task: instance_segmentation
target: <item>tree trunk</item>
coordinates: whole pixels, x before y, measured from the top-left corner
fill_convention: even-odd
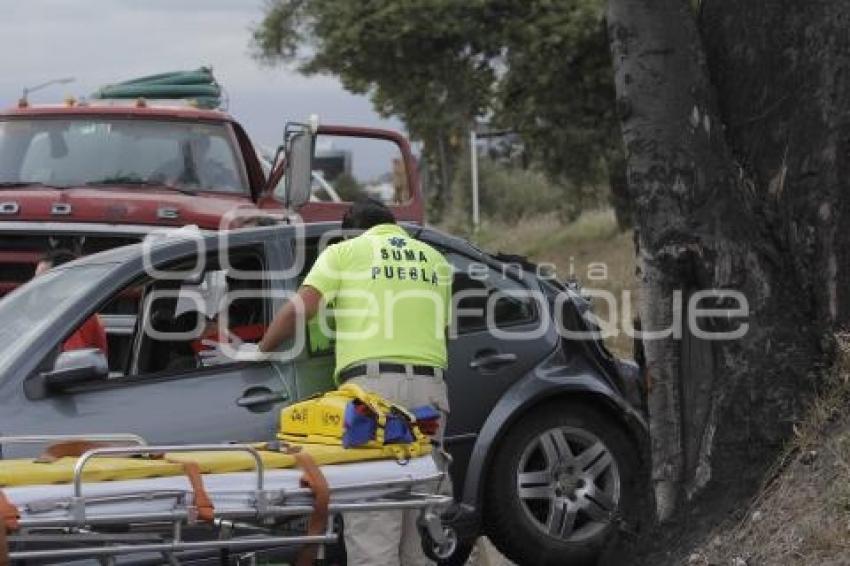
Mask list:
[[[761,170],[740,159],[742,149],[760,148],[747,126],[727,128],[731,109],[768,110],[769,102],[758,103],[755,90],[777,88],[768,75],[781,70],[764,65],[761,51],[776,48],[768,40],[777,29],[761,22],[762,15],[747,19],[754,3],[731,0],[704,0],[706,21],[723,30],[705,42],[711,46],[706,52],[689,0],[609,0],[608,20],[618,99],[637,234],[642,303],[639,307],[644,333],[682,327],[682,333],[644,338],[646,361],[652,381],[649,403],[653,463],[652,476],[659,518],[665,520],[711,482],[728,486],[751,486],[784,441],[816,381],[814,375],[829,353],[822,323],[834,321],[835,271],[831,254],[837,210],[829,203],[836,184],[821,185],[823,172],[801,184],[787,174],[788,163],[774,147],[764,151]],[[695,306],[728,309],[708,319],[699,319],[697,329],[719,333],[748,327],[741,338],[710,341],[698,335],[689,319],[689,299],[704,290],[732,290],[743,294],[748,312],[746,318],[732,317],[741,301],[729,297],[704,300]],[[728,62],[705,58],[722,52],[734,61],[743,51],[752,63],[745,88],[726,75]],[[799,25],[782,19],[782,9],[803,16],[808,4],[789,1],[774,14],[784,27]],[[820,155],[827,135],[805,138],[806,155]],[[789,108],[783,119],[800,127],[799,117]],[[801,260],[816,271],[801,270]],[[808,170],[824,161],[808,161]],[[800,218],[797,206],[805,206]]]
[[[631,199],[629,193],[626,166],[625,160],[622,155],[616,155],[608,159],[608,176],[611,193],[610,198],[610,203],[614,210],[619,228],[625,230],[632,228],[633,224]]]
[[[810,313],[817,324],[845,326],[850,317],[850,231],[836,229],[850,212],[850,195],[847,191],[850,143],[850,48],[850,4],[844,0],[741,2],[734,0],[713,0],[703,3],[699,20],[705,43],[711,75],[719,96],[730,146],[758,191],[760,209],[787,259],[794,263],[795,279],[802,292],[814,295]]]
[[[452,199],[451,188],[451,181],[453,173],[450,163],[449,155],[446,147],[447,143],[446,136],[440,133],[438,139],[438,145],[440,168],[440,184],[441,182],[439,204],[442,211],[446,211],[450,208]]]

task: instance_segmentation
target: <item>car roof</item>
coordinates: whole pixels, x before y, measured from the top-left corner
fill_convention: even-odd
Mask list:
[[[174,105],[175,106],[161,105],[139,106],[132,104],[127,105],[99,104],[80,103],[71,105],[65,104],[53,105],[17,106],[0,111],[0,118],[53,117],[78,117],[90,116],[138,119],[146,118],[198,120],[225,122],[234,122],[231,116],[218,110],[198,108],[190,106]]]
[[[146,246],[151,251],[158,251],[170,247],[185,247],[187,242],[192,242],[192,246],[196,249],[202,249],[213,250],[219,248],[219,242],[224,239],[219,231],[198,230],[196,226],[188,226],[181,229],[157,229],[149,230],[138,235],[151,239],[149,244],[140,243],[123,246],[85,256],[67,265],[79,265],[109,263],[119,263],[123,264],[139,259],[144,255]],[[276,225],[272,226],[245,228],[229,231],[226,238],[237,244],[248,242],[263,242],[270,239],[282,237],[282,232],[294,231],[297,227],[290,225]]]
[[[330,230],[340,230],[341,222],[318,222],[297,225],[281,224],[270,226],[243,228],[227,232],[227,239],[237,245],[263,242],[276,239],[302,235],[308,238],[318,237]],[[187,227],[167,230],[138,226],[139,230],[134,232],[141,237],[150,236],[157,238],[152,244],[148,244],[150,250],[164,251],[170,247],[185,247],[187,241],[194,241],[192,245],[197,246],[199,241],[203,241],[202,249],[217,249],[222,239],[222,232],[199,230],[195,227]],[[503,262],[478,248],[466,240],[446,233],[432,227],[425,227],[412,223],[400,223],[414,237],[441,248],[462,251],[485,263],[498,264]],[[115,248],[80,258],[72,263],[76,265],[108,263],[126,263],[139,259],[145,253],[143,243]],[[97,233],[104,234],[110,232],[109,226],[98,227]],[[2,233],[4,223],[0,223],[0,233]]]

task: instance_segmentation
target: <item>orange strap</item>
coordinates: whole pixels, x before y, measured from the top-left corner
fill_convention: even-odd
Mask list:
[[[213,522],[215,515],[215,511],[214,506],[206,490],[203,482],[202,475],[199,465],[195,462],[187,461],[176,461],[165,458],[166,461],[173,463],[181,464],[184,472],[188,479],[193,492],[193,501],[198,513],[198,519],[205,522]]]
[[[0,519],[3,525],[8,532],[13,532],[17,530],[19,526],[20,513],[17,507],[8,500],[4,492],[0,489]]]
[[[115,445],[107,442],[97,442],[82,440],[73,440],[71,441],[63,441],[48,445],[35,461],[38,463],[51,463],[63,457],[79,457],[90,449],[101,448]]]
[[[202,479],[199,465],[195,462],[183,462],[183,468],[188,478],[193,490],[193,500],[198,513],[198,517],[201,521],[210,522],[214,521],[214,507],[207,493]]]
[[[329,486],[325,477],[313,458],[308,453],[298,451],[292,453],[298,466],[304,472],[301,481],[302,486],[310,488],[314,496],[314,509],[309,519],[307,535],[311,536],[320,535],[326,532],[329,515],[328,509],[330,498]],[[295,566],[309,566],[315,561],[318,551],[318,545],[305,545],[299,552],[295,562]]]
[[[9,548],[7,536],[6,528],[5,524],[0,524],[0,566],[9,566],[10,562],[9,557]]]
[[[16,531],[19,526],[20,513],[17,507],[12,504],[7,498],[2,490],[0,490],[0,566],[7,566],[10,564],[9,557],[9,548],[8,544],[7,533]]]

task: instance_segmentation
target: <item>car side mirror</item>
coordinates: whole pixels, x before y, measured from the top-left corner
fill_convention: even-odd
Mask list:
[[[58,355],[53,370],[41,373],[45,389],[53,391],[62,391],[79,384],[107,379],[109,374],[108,363],[105,355],[98,349],[81,349],[63,352]]]
[[[312,187],[312,173],[316,134],[318,127],[318,122],[316,118],[311,118],[311,124],[287,124],[285,134],[285,148],[286,160],[285,183],[286,190],[284,200],[285,207],[294,211],[309,201]]]

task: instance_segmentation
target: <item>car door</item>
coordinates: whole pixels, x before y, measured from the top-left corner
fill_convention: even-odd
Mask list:
[[[149,443],[191,443],[268,440],[273,437],[279,408],[291,398],[294,386],[292,365],[287,363],[229,363],[204,367],[189,367],[176,356],[169,355],[168,362],[163,362],[164,351],[148,348],[152,351],[143,365],[136,359],[127,359],[125,368],[141,368],[106,380],[84,384],[66,391],[50,392],[37,399],[27,399],[26,430],[3,430],[4,434],[134,433],[143,436]],[[260,261],[262,289],[252,304],[260,305],[264,322],[268,321],[278,304],[283,282],[265,275],[272,270],[281,271],[289,256],[284,247],[271,242],[251,246],[249,252]],[[133,356],[139,356],[141,337],[134,339]],[[137,320],[136,331],[141,332],[142,322]],[[255,325],[255,332],[263,332],[261,325]],[[113,299],[108,297],[100,304],[107,304]],[[115,295],[126,295],[125,289]]]
[[[448,343],[449,366],[446,376],[451,408],[447,426],[446,444],[456,461],[452,469],[456,476],[464,470],[479,430],[499,399],[510,386],[532,369],[556,347],[557,335],[552,330],[537,283],[532,276],[513,265],[506,264],[498,268],[459,251],[446,249],[445,256],[454,268],[453,295],[453,320]]]

